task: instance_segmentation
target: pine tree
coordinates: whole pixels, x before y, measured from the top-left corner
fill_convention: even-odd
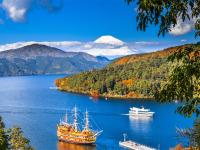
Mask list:
[[[9,130],[9,135],[10,149],[15,150],[33,150],[33,149],[30,145],[30,141],[26,138],[25,138],[21,129],[22,128],[16,127],[14,127]]]
[[[3,150],[7,150],[8,148],[8,137],[6,133],[5,126],[1,116],[0,117],[0,149]]]

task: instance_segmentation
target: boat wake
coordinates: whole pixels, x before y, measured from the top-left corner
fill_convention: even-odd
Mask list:
[[[49,87],[49,89],[53,90],[57,90],[59,88],[57,87]]]
[[[45,107],[40,107],[28,106],[24,106],[8,105],[0,105],[0,113],[17,113],[19,114],[24,113],[28,114],[26,113],[37,113],[54,114],[62,114],[66,112],[66,111],[70,113],[71,113],[71,108],[68,109],[64,108]],[[96,111],[89,111],[91,115],[95,115],[110,116],[118,116],[129,115],[127,114],[111,113],[110,112],[106,113],[104,113]],[[82,111],[80,110],[79,110],[80,112]]]

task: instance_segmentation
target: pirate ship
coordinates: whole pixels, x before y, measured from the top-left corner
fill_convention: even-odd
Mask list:
[[[78,121],[77,109],[78,108],[74,107],[73,112],[73,121],[71,124],[68,120],[68,116],[66,111],[66,113],[64,121],[60,121],[60,122],[57,126],[57,134],[59,141],[60,141],[77,144],[93,144],[95,143],[97,138],[100,134],[103,131],[95,131],[91,129],[90,130],[89,120],[88,111],[85,112],[85,121],[83,129],[82,129],[77,125],[79,124]]]

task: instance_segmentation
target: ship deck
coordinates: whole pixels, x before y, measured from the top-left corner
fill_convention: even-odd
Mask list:
[[[130,140],[128,141],[119,142],[119,145],[132,150],[157,150],[154,148],[148,147],[148,146],[137,143],[133,141]]]

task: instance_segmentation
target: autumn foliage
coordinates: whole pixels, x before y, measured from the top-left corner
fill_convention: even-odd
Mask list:
[[[129,63],[132,63],[140,61],[147,61],[151,59],[165,58],[172,54],[176,51],[177,51],[178,48],[181,48],[179,47],[171,47],[173,48],[168,48],[164,50],[150,53],[141,54],[137,54],[123,57],[119,59],[118,59],[111,64],[111,66],[116,65],[121,65]],[[185,45],[183,46],[182,47],[183,47],[187,46]]]
[[[111,97],[130,98],[153,98],[155,93],[157,89],[159,89],[166,80],[172,66],[172,64],[167,61],[168,56],[177,51],[178,47],[172,47],[174,48],[169,48],[162,51],[155,52],[144,54],[140,54],[127,56],[117,59],[110,64],[106,67],[100,70],[96,70],[85,72],[70,76],[61,79],[57,79],[55,82],[56,86],[61,90],[80,93],[97,96]]]

